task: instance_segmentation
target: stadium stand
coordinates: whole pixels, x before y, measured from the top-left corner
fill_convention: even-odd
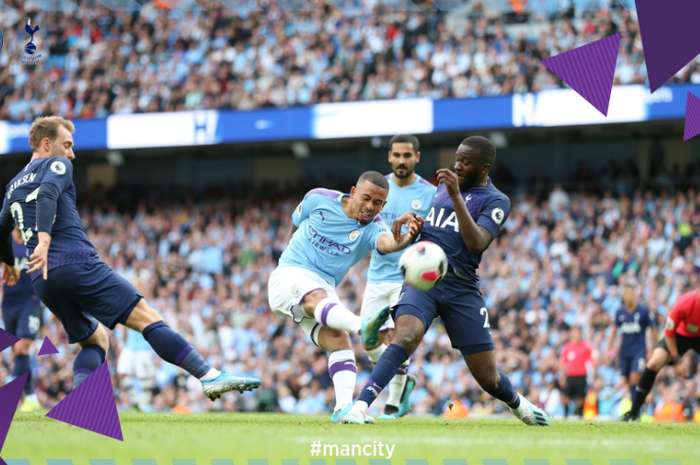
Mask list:
[[[616,73],[616,84],[645,83],[646,75],[638,26],[632,13],[619,10],[550,15],[524,14],[516,23],[509,15],[470,16],[462,12],[391,12],[379,3],[367,11],[343,11],[316,0],[317,11],[282,11],[272,3],[263,11],[233,12],[217,2],[200,2],[211,10],[203,12],[170,12],[147,3],[140,12],[113,12],[96,4],[82,12],[28,12],[23,2],[13,2],[18,10],[0,16],[6,45],[24,41],[26,35],[23,29],[26,15],[42,27],[36,37],[44,59],[35,67],[23,67],[11,46],[0,51],[0,120],[30,120],[37,115],[60,114],[70,118],[104,118],[108,115],[217,108],[243,110],[261,107],[281,107],[329,102],[421,97],[438,98],[459,98],[528,92],[564,86],[540,64],[543,59],[618,32],[623,35]],[[670,82],[700,82],[700,60],[682,68]]]

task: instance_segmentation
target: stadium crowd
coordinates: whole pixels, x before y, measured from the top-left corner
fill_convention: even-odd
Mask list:
[[[7,44],[0,52],[0,120],[27,120],[39,115],[60,114],[70,118],[104,118],[112,114],[210,109],[246,109],[332,102],[400,98],[459,98],[527,92],[563,87],[562,83],[541,64],[541,60],[618,32],[623,34],[615,78],[617,84],[645,83],[647,78],[636,15],[624,10],[548,15],[528,13],[517,24],[506,15],[481,15],[439,11],[429,3],[422,4],[423,12],[392,12],[379,2],[369,2],[371,9],[338,10],[339,1],[325,3],[318,0],[298,0],[316,11],[283,11],[273,3],[264,2],[264,11],[250,11],[254,2],[238,1],[233,4],[249,6],[247,11],[231,11],[217,2],[202,1],[209,11],[170,11],[146,1],[140,12],[113,12],[95,3],[81,11],[51,12],[29,10],[31,3],[11,1],[16,10],[2,12],[0,23]],[[41,27],[34,38],[42,58],[36,66],[21,65],[22,49],[28,40],[25,17]],[[670,82],[700,82],[700,58],[679,71]]]
[[[211,410],[329,413],[334,399],[325,353],[308,341],[296,324],[269,311],[265,284],[287,242],[292,210],[310,184],[292,190],[270,185],[256,191],[247,186],[194,193],[179,189],[140,192],[134,189],[98,190],[80,195],[85,227],[103,260],[138,286],[171,327],[191,341],[210,364],[234,373],[261,378],[263,384],[255,393],[226,394],[221,402],[212,403],[203,396],[198,381],[157,358],[148,347],[142,355],[154,364],[153,380],[139,380],[131,376],[114,380],[120,409],[171,410],[182,413]],[[564,414],[560,388],[563,381],[559,355],[573,325],[582,327],[584,340],[594,346],[593,362],[588,371],[589,390],[584,411],[585,418],[615,418],[629,405],[629,391],[621,380],[612,349],[606,346],[614,313],[621,305],[622,282],[633,278],[641,303],[649,307],[659,328],[678,295],[700,285],[700,192],[688,187],[639,191],[633,188],[565,191],[558,185],[538,196],[515,190],[510,194],[514,207],[501,235],[490,245],[479,271],[497,350],[499,368],[507,372],[515,387],[557,419]],[[503,405],[480,390],[457,351],[452,350],[442,324],[434,323],[414,357],[410,370],[420,380],[412,398],[414,415],[476,416],[503,413]],[[700,357],[694,353],[685,357],[688,376],[682,380],[671,367],[662,370],[648,409],[660,419],[700,419]],[[39,399],[46,408],[54,405],[71,391],[73,351],[56,319],[47,310],[40,337],[49,336],[61,354],[34,359]],[[340,298],[359,313],[368,263],[366,259],[353,268],[339,287]],[[357,338],[354,345],[358,363],[358,392],[372,370]],[[108,362],[113,375],[124,346],[121,331],[113,332]],[[0,367],[0,378],[7,379],[8,350]],[[351,184],[338,181],[333,187],[345,189]],[[383,406],[383,400],[374,404],[374,414]]]

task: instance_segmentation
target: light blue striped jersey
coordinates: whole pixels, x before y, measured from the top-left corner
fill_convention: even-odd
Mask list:
[[[292,215],[293,223],[298,229],[279,260],[279,267],[295,266],[309,270],[317,274],[334,287],[338,285],[351,267],[370,251],[375,250],[378,237],[391,232],[379,215],[369,224],[363,225],[357,220],[349,218],[342,207],[342,198],[348,195],[337,191],[319,188],[309,191]]]

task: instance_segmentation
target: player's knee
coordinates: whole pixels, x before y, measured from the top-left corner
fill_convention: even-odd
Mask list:
[[[83,341],[79,342],[79,345],[83,348],[92,345],[99,345],[106,353],[109,349],[109,338],[107,333],[104,327],[100,325],[96,330],[90,337]]]
[[[651,370],[657,372],[667,364],[669,357],[668,352],[662,349],[655,349],[649,361],[647,362],[646,367]]]
[[[309,315],[313,315],[317,305],[323,300],[328,297],[327,293],[322,289],[317,289],[307,294],[303,301],[303,308]]]
[[[126,323],[126,326],[137,331],[142,332],[147,327],[152,324],[163,320],[162,316],[154,309],[146,303],[145,299],[141,299],[134,309],[132,311]]]
[[[484,391],[489,392],[494,392],[498,389],[499,381],[498,371],[492,372],[485,372],[479,372],[473,373],[474,378]]]
[[[11,347],[15,355],[29,355],[31,347],[33,341],[29,339],[21,339]]]

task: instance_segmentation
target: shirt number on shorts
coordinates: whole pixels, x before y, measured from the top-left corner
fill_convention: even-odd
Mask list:
[[[490,328],[490,326],[488,316],[488,311],[486,307],[480,309],[480,314],[484,316],[484,323],[483,328]]]
[[[30,333],[34,334],[38,332],[40,328],[41,325],[40,318],[39,318],[35,316],[29,316],[28,321],[28,329]]]

